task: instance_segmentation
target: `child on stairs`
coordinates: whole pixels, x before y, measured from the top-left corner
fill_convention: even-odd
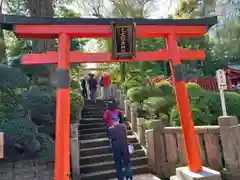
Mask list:
[[[104,113],[104,121],[106,125],[107,130],[107,134],[108,136],[109,126],[110,128],[113,124],[112,117],[112,115],[117,115],[119,117],[120,121],[120,123],[122,123],[124,118],[123,116],[123,112],[118,109],[117,108],[117,104],[115,100],[114,99],[110,101],[109,101],[107,105],[107,108]]]

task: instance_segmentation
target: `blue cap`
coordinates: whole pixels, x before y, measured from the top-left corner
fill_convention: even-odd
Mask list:
[[[112,119],[118,119],[119,118],[117,114],[112,114]]]

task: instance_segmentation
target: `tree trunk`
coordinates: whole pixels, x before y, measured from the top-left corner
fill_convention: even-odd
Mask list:
[[[124,82],[126,77],[126,63],[122,62],[124,63],[120,63],[120,67],[121,77],[121,81]]]
[[[41,17],[53,17],[54,15],[53,0],[25,0],[26,8],[30,11],[30,15],[32,16]],[[52,39],[48,40],[34,40],[33,43],[33,47],[32,51],[35,53],[42,53],[48,51],[54,51],[56,50],[55,45],[56,45],[56,41]],[[54,65],[46,65],[49,71],[49,77],[48,77],[50,82],[53,81],[55,69],[56,66]]]
[[[3,61],[6,57],[6,47],[4,39],[3,29],[0,27],[0,40],[1,40],[0,44],[1,42],[0,47],[1,45],[0,50],[0,62],[4,62]],[[0,15],[2,15],[2,11],[3,1],[1,1],[0,8]]]

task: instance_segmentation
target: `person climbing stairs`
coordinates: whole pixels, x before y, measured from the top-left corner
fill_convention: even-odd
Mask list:
[[[85,102],[85,106],[83,110],[83,117],[80,123],[80,132],[79,130],[80,138],[80,166],[81,180],[101,180],[116,179],[116,172],[111,150],[108,139],[106,133],[106,128],[103,119],[103,114],[105,109],[106,101],[98,100],[96,104],[92,104],[89,100]],[[135,175],[145,174],[149,172],[148,168],[148,164],[146,155],[144,151],[138,142],[129,125],[127,125],[128,129],[128,139],[130,143],[134,146],[134,152],[131,156],[132,168],[134,176]]]

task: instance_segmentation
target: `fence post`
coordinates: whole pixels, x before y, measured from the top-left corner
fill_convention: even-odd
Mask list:
[[[118,88],[116,91],[116,100],[119,104],[120,102],[120,90]]]
[[[77,123],[73,123],[75,124],[71,124],[71,139],[70,143],[71,147],[71,159],[72,175],[72,180],[80,180],[80,168],[79,163],[80,159],[79,146],[78,131],[78,128],[79,124]]]
[[[127,120],[128,118],[128,100],[126,98],[124,101],[124,116]]]
[[[126,99],[124,101],[124,107],[125,117],[128,121],[129,120],[131,119],[130,108],[130,101]]]
[[[113,98],[113,89],[111,85],[109,88],[109,94],[110,98]]]
[[[130,110],[131,122],[132,130],[135,132],[137,132],[137,114],[136,109],[131,106],[130,105]]]
[[[116,100],[116,94],[117,88],[115,84],[113,87],[113,95]]]
[[[153,173],[157,172],[156,163],[155,150],[154,135],[154,130],[152,129],[150,130],[146,130],[146,146],[147,152],[148,164],[150,172],[155,172]]]
[[[120,109],[124,109],[124,104],[125,96],[123,92],[121,90],[120,92],[120,97],[119,101],[120,99],[119,105],[120,103]]]
[[[145,119],[143,118],[137,118],[137,134],[139,139],[139,143],[143,146],[145,147],[146,143],[145,138],[145,129],[146,131],[145,124]]]
[[[225,164],[227,171],[222,173],[226,176],[231,176],[232,179],[240,179],[240,126],[239,126],[237,117],[233,116],[222,116],[218,118],[218,122],[220,127],[220,133],[223,150],[224,160],[225,160]]]
[[[154,120],[151,125],[153,129],[153,140],[154,144],[155,160],[155,164],[156,172],[159,177],[164,177],[164,164],[166,161],[166,159],[165,144],[163,130],[164,132],[164,126],[162,122],[158,120]]]

